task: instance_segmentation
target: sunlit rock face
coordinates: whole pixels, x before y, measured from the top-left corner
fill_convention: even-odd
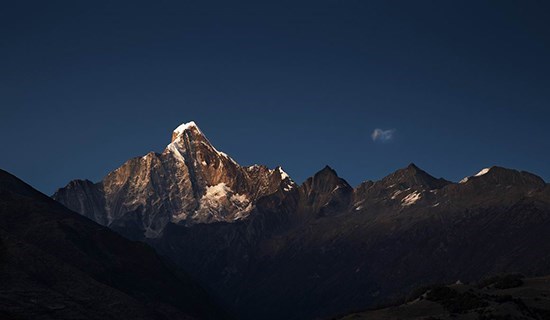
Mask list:
[[[246,218],[253,210],[258,199],[264,196],[280,192],[290,192],[296,185],[281,168],[271,169],[258,165],[242,167],[226,154],[216,150],[193,121],[181,125],[173,131],[171,142],[161,154],[151,152],[144,156],[131,159],[105,177],[103,181],[94,184],[89,181],[74,180],[56,192],[53,198],[71,209],[100,223],[111,227],[133,238],[155,238],[161,235],[165,227],[169,222],[188,225],[198,223],[231,222]]]

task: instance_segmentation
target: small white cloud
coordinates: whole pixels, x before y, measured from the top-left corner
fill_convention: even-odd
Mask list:
[[[385,130],[378,128],[377,128],[372,132],[371,136],[373,141],[378,142],[376,141],[383,142],[387,142],[393,139],[394,134],[396,130],[395,129],[391,129]]]

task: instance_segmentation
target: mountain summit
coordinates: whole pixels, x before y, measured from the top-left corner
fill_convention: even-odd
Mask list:
[[[109,174],[101,181],[95,184],[88,181],[74,181],[57,191],[52,197],[68,207],[102,224],[110,227],[134,239],[155,238],[161,235],[167,223],[186,224],[217,222],[233,222],[247,217],[254,209],[257,200],[264,196],[278,192],[287,193],[296,185],[281,168],[271,169],[258,165],[242,167],[226,154],[217,150],[193,121],[179,126],[173,131],[171,142],[161,154],[150,152],[144,156],[131,159]]]
[[[196,134],[203,136],[202,132],[200,130],[194,121],[189,121],[191,122],[181,124],[181,125],[176,128],[173,132],[172,137],[172,141],[170,142],[173,142],[180,137],[185,133]]]

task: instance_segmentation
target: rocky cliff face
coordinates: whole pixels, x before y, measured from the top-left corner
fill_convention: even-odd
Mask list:
[[[88,181],[73,181],[55,193],[53,198],[68,207],[104,225],[109,226],[133,238],[155,238],[160,236],[168,223],[185,224],[220,222],[232,222],[246,218],[255,207],[257,200],[264,196],[280,192],[289,192],[296,185],[281,168],[271,169],[261,166],[242,167],[227,155],[215,149],[193,121],[180,126],[173,131],[171,142],[161,154],[151,152],[144,156],[131,159],[114,171],[108,174],[103,181],[93,184]]]

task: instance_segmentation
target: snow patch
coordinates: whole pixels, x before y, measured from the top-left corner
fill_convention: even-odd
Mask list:
[[[281,180],[290,179],[290,176],[280,167],[278,167],[278,170],[281,176]]]
[[[230,191],[229,187],[227,187],[225,183],[220,183],[218,184],[213,186],[209,186],[206,188],[206,192],[203,198],[210,199],[218,199],[227,196],[228,191]]]
[[[483,169],[474,176],[478,177],[486,174],[490,171],[490,168],[485,168]]]
[[[391,197],[392,200],[395,200],[398,196],[404,192],[408,191],[412,188],[409,187],[409,188],[402,190],[398,190],[393,193]]]
[[[271,169],[270,168],[269,173],[272,174],[276,171],[278,172],[281,178],[281,182],[285,183],[286,184],[283,188],[283,189],[285,192],[289,192],[291,190],[295,187],[295,183],[294,182],[290,177],[281,167],[277,167],[276,169]]]
[[[220,183],[215,185],[206,187],[205,194],[200,198],[199,207],[193,214],[191,218],[197,222],[220,221],[227,221],[227,219],[236,220],[244,218],[253,210],[253,204],[247,196],[248,195],[236,193],[224,183]],[[181,220],[179,216],[174,217],[177,223],[178,218]]]
[[[473,176],[466,177],[458,182],[462,184],[465,183],[469,181],[471,177],[477,177],[482,176],[488,173],[491,169],[492,168],[485,168],[483,169]]]
[[[409,206],[415,204],[420,198],[421,200],[421,193],[417,191],[414,191],[414,192],[406,196],[402,201],[402,206]]]

